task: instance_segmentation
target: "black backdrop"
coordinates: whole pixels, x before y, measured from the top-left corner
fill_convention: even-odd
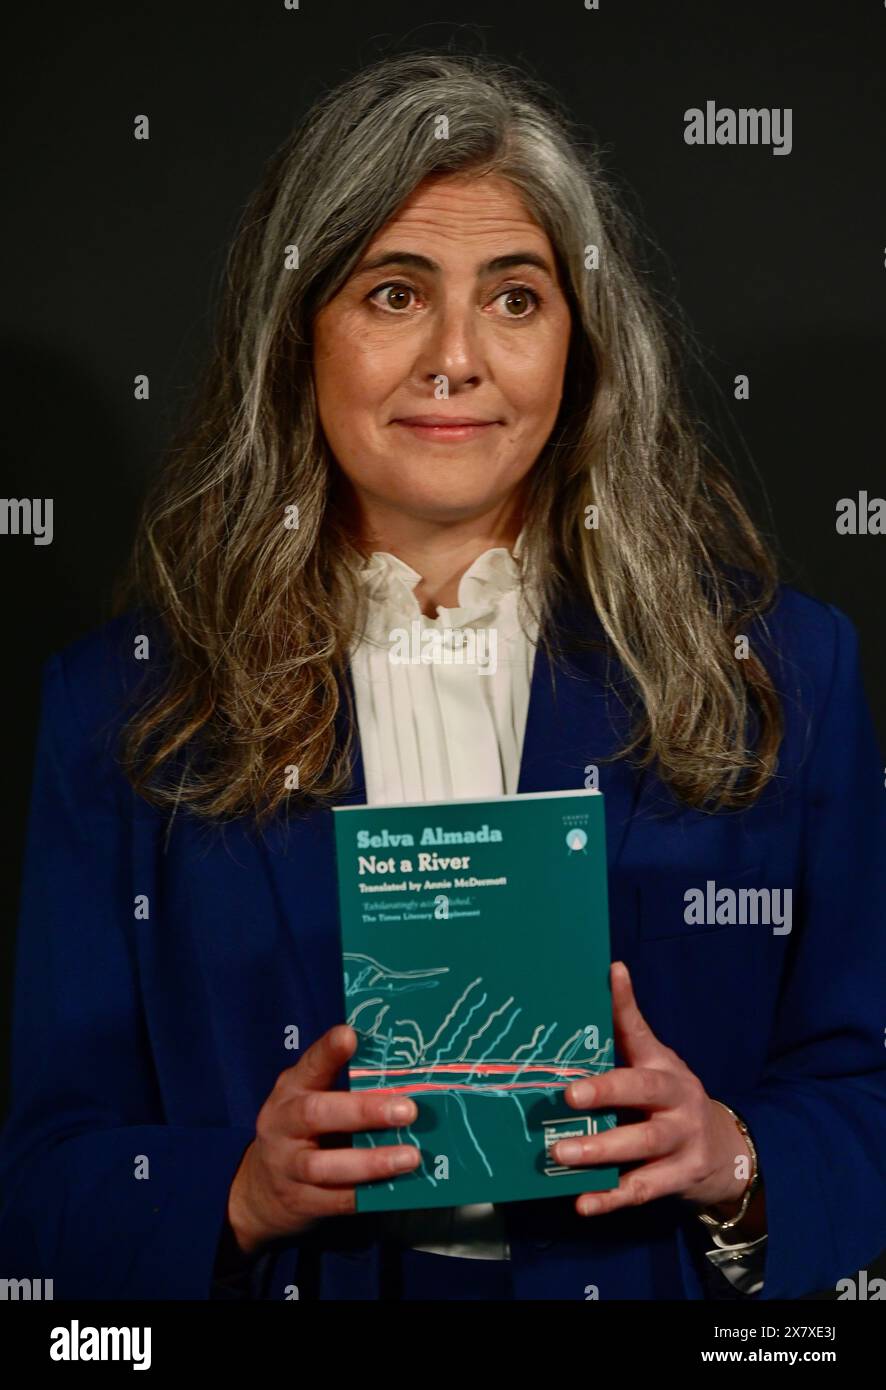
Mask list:
[[[886,360],[886,184],[883,162],[886,8],[876,0],[745,0],[741,5],[698,0],[601,0],[598,12],[578,0],[304,0],[293,10],[281,0],[197,0],[126,7],[105,0],[86,7],[43,3],[8,29],[3,305],[4,497],[53,497],[55,540],[43,547],[24,536],[0,536],[6,732],[0,989],[4,1080],[18,879],[30,779],[40,664],[48,653],[106,619],[111,582],[125,559],[144,483],[159,459],[207,344],[223,253],[262,164],[313,98],[358,67],[387,52],[447,44],[522,62],[560,92],[568,109],[604,147],[606,164],[649,240],[644,268],[667,303],[684,315],[697,347],[689,383],[760,524],[778,548],[785,580],[844,609],[859,627],[868,693],[886,746],[886,655],[882,638],[886,536],[837,536],[834,511],[841,496],[886,495],[881,429]],[[685,145],[683,112],[709,100],[726,107],[792,108],[793,150],[779,157],[769,147]],[[150,401],[133,400],[133,377],[150,375]],[[151,140],[133,140],[134,117],[150,116]],[[732,398],[737,373],[750,377],[749,400]]]

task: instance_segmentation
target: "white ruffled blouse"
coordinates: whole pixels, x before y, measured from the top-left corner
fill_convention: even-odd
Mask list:
[[[520,537],[511,553],[504,547],[491,548],[478,557],[460,579],[457,607],[439,607],[436,618],[423,614],[413,591],[422,577],[401,559],[388,552],[374,552],[360,575],[368,591],[369,611],[365,633],[351,659],[369,804],[493,796],[516,792],[538,627],[521,608],[517,583]],[[475,660],[461,660],[456,631],[476,633]],[[437,639],[440,653],[449,649],[453,660],[410,660]],[[391,660],[400,649],[407,660]]]

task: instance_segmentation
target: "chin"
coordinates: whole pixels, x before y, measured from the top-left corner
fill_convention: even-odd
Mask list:
[[[472,494],[453,488],[430,494],[426,491],[405,489],[394,496],[385,499],[391,506],[426,521],[453,522],[484,514],[502,501],[500,495]]]
[[[408,500],[411,505],[461,511],[489,508],[507,497],[519,484],[522,475],[498,477],[488,458],[476,457],[469,462],[436,456],[422,461],[418,470],[413,463],[408,470],[387,479],[387,492],[392,494],[390,501]]]

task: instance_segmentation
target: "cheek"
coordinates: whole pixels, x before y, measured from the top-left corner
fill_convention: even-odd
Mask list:
[[[391,342],[380,341],[380,335],[365,331],[355,332],[343,324],[316,335],[314,371],[321,421],[334,420],[339,429],[346,428],[360,416],[377,412],[398,385],[402,375],[400,357]]]
[[[511,363],[504,390],[528,432],[534,433],[550,429],[556,419],[563,390],[569,340],[555,339],[547,341],[517,362]]]

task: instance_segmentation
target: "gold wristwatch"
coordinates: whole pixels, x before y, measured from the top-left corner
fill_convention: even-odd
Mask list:
[[[699,1219],[714,1230],[718,1234],[731,1229],[740,1223],[759,1185],[760,1176],[756,1149],[747,1126],[743,1119],[721,1101],[714,1101],[730,1114],[744,1138],[751,1155],[752,1171],[748,1185],[744,1193],[739,1210],[732,1218],[720,1220],[705,1213],[697,1212]]]

